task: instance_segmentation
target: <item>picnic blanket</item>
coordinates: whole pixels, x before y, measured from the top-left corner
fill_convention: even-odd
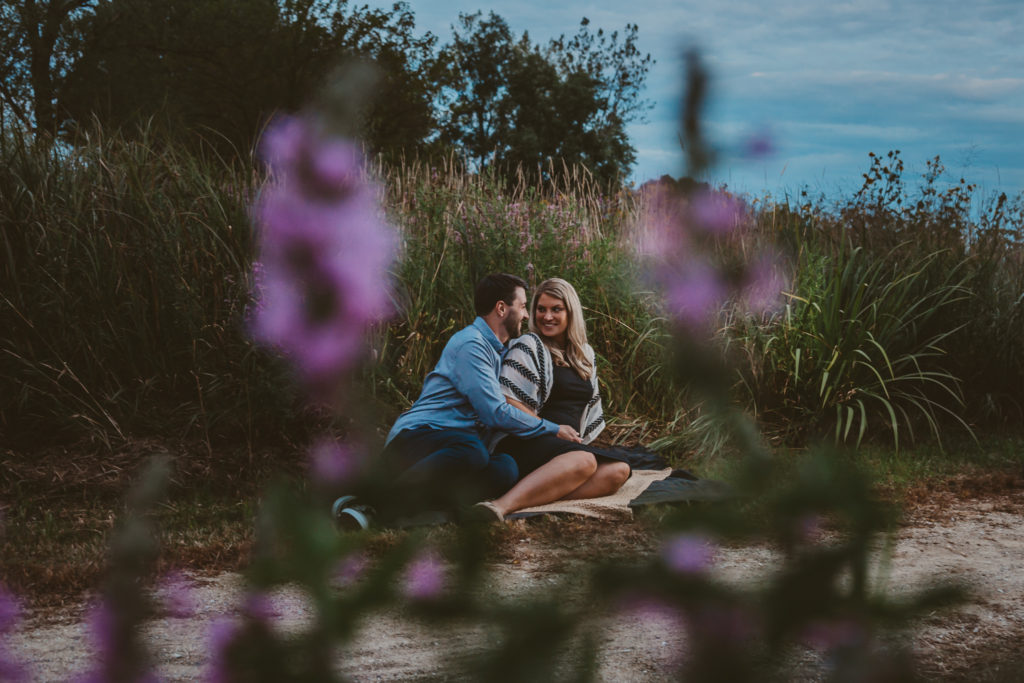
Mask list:
[[[663,457],[641,447],[631,448],[618,448],[632,467],[632,474],[625,484],[614,494],[598,498],[563,501],[522,509],[505,517],[510,520],[549,514],[573,514],[608,520],[632,520],[634,508],[649,505],[720,501],[732,498],[734,494],[729,486],[722,482],[700,478],[685,469],[672,469]],[[454,521],[449,513],[432,511],[398,522],[400,527],[441,524]]]
[[[547,504],[523,509],[508,515],[507,519],[523,518],[541,514],[564,513],[614,520],[631,519],[633,515],[630,505],[632,501],[640,496],[652,483],[663,480],[671,475],[672,468],[653,470],[634,470],[631,476],[616,493],[598,498],[571,500],[562,500]]]
[[[662,456],[640,447],[634,448],[617,448],[626,458],[633,469],[631,476],[616,494],[598,498],[563,501],[523,509],[506,516],[511,519],[530,517],[541,514],[574,514],[612,520],[627,520],[632,518],[634,508],[646,505],[722,501],[734,496],[729,486],[719,481],[703,479],[684,469],[671,469]]]

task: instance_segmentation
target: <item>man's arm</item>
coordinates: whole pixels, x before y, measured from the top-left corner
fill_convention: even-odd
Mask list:
[[[582,440],[578,432],[574,427],[567,425],[559,425],[557,436],[563,439],[576,442],[581,442]],[[537,415],[532,409],[516,399],[506,396],[506,400],[509,404],[530,415]]]
[[[532,416],[536,416],[537,414],[533,409],[518,400],[508,396],[504,397],[508,403],[513,406]]]
[[[455,388],[467,398],[477,414],[479,420],[486,426],[519,436],[527,438],[544,434],[557,434],[560,430],[558,425],[515,408],[506,401],[494,372],[494,353],[482,339],[470,339],[458,350],[452,380]]]

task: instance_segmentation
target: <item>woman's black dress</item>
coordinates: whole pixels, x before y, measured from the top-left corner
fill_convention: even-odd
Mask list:
[[[568,441],[553,435],[543,435],[535,438],[505,437],[498,445],[495,451],[509,454],[516,460],[521,478],[549,461],[556,456],[570,451],[587,451],[598,457],[598,461],[627,461],[625,454],[609,449]],[[551,394],[538,415],[558,425],[577,426],[581,424],[583,412],[592,395],[593,390],[591,382],[582,378],[570,367],[555,366]]]

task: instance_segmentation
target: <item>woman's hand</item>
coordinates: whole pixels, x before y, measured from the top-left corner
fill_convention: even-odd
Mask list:
[[[582,441],[576,429],[568,425],[560,425],[557,435],[559,438],[576,443],[581,443]]]

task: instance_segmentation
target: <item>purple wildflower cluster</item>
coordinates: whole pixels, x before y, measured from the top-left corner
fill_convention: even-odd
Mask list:
[[[743,140],[741,146],[741,156],[748,159],[756,160],[771,156],[775,151],[775,147],[774,136],[768,128],[762,128],[748,134]]]
[[[406,568],[404,579],[404,595],[413,600],[431,600],[439,597],[445,586],[446,580],[446,573],[444,565],[437,553],[431,550],[425,550],[415,557]]]
[[[570,197],[562,197],[550,202],[527,202],[460,204],[457,209],[458,227],[452,227],[451,237],[457,245],[470,247],[485,246],[495,237],[495,226],[500,226],[500,233],[523,255],[532,254],[547,244],[556,244],[562,247],[568,246],[572,254],[592,241],[598,228],[587,212],[575,205]],[[590,255],[584,250],[582,257],[585,261]]]
[[[353,479],[361,463],[359,452],[352,447],[341,443],[331,437],[324,437],[315,443],[310,450],[310,471],[314,481],[323,486],[336,487]]]
[[[861,647],[866,643],[868,632],[864,625],[858,620],[846,617],[841,617],[836,619],[826,620],[819,620],[809,623],[803,632],[801,639],[808,647],[820,651],[831,651],[849,648]]]
[[[663,599],[642,593],[638,592],[625,595],[619,602],[617,611],[622,616],[630,620],[634,620],[649,626],[654,625],[667,632],[681,632],[685,626],[684,614],[678,606],[674,605]]]
[[[710,601],[706,603],[693,605],[686,611],[687,631],[693,645],[690,666],[697,671],[720,668],[722,659],[742,655],[756,639],[763,637],[762,624],[759,614],[745,605],[729,601]],[[704,675],[695,677],[706,680]]]
[[[685,195],[680,195],[659,184],[650,191],[647,210],[641,218],[637,243],[638,254],[650,267],[650,274],[663,293],[669,312],[687,331],[700,332],[710,329],[715,316],[727,301],[732,300],[753,314],[763,314],[777,307],[786,282],[780,273],[774,254],[764,253],[748,259],[743,248],[732,249],[736,254],[729,257],[723,256],[724,250],[715,246],[741,235],[751,215],[745,202],[723,190],[700,189]]]
[[[342,587],[347,587],[353,585],[365,575],[370,566],[370,561],[364,552],[357,552],[346,556],[339,561],[335,567],[334,573],[334,577],[337,584]]]
[[[3,640],[17,625],[20,619],[21,607],[16,597],[0,583],[0,681],[29,681],[29,671],[9,653]]]
[[[662,548],[662,559],[667,568],[678,574],[701,574],[711,567],[715,559],[715,547],[711,541],[703,535],[692,533],[681,533],[667,539]]]
[[[289,117],[277,122],[264,136],[263,153],[270,166],[274,181],[266,187],[253,210],[259,227],[259,271],[253,278],[261,284],[251,329],[256,339],[273,346],[292,358],[309,384],[316,390],[328,389],[354,364],[362,350],[365,328],[387,316],[391,311],[387,272],[394,258],[395,234],[384,221],[376,204],[374,187],[364,177],[361,151],[351,142],[325,135],[312,117]]]
[[[157,683],[160,679],[149,667],[144,657],[132,641],[134,627],[124,609],[119,609],[106,599],[102,599],[91,608],[88,614],[87,621],[94,652],[94,663],[92,668],[74,679],[76,683],[105,683],[116,680],[129,680],[139,683]]]
[[[268,596],[257,591],[246,595],[241,608],[241,619],[233,619],[225,616],[216,620],[212,625],[208,634],[209,659],[205,679],[211,683],[227,683],[240,680],[238,674],[233,670],[238,647],[244,646],[243,641],[247,636],[270,634],[273,630],[273,620],[281,615],[273,606]]]
[[[191,617],[196,611],[196,601],[189,584],[187,577],[178,571],[172,571],[165,576],[160,587],[160,601],[166,614],[173,618],[183,619]]]

